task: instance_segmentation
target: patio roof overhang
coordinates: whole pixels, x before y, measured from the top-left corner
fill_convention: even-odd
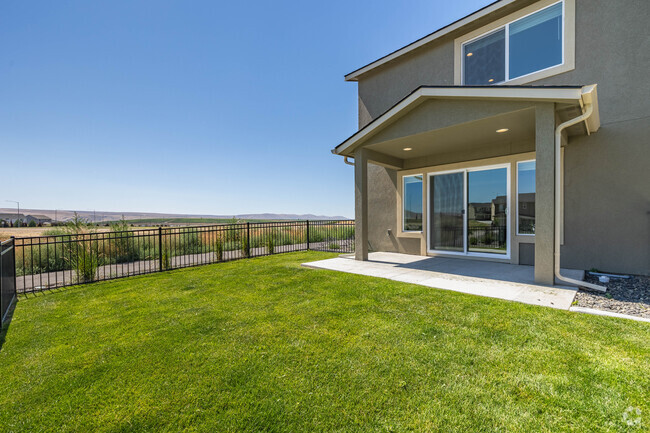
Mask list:
[[[405,159],[422,157],[430,154],[462,151],[471,146],[492,146],[504,141],[504,137],[494,131],[507,127],[509,142],[535,140],[535,104],[554,102],[557,120],[562,122],[582,114],[586,105],[591,104],[594,108],[593,114],[584,122],[568,130],[569,135],[589,134],[598,130],[600,126],[598,111],[597,88],[596,84],[587,86],[427,86],[420,87],[333,149],[331,153],[352,158],[359,148],[365,148],[371,160],[387,167],[403,168]]]

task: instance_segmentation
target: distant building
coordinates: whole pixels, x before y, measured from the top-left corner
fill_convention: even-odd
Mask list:
[[[26,218],[24,214],[10,213],[0,213],[0,225],[5,226],[11,226],[15,225],[17,221],[20,221],[24,223],[26,222]]]
[[[28,225],[31,221],[35,221],[37,225],[38,224],[40,225],[47,224],[51,224],[53,220],[49,217],[44,215],[27,215],[25,220]]]

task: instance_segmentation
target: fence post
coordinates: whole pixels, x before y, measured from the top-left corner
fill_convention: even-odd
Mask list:
[[[310,232],[309,228],[310,228],[309,224],[309,220],[306,220],[306,238],[307,250],[310,250]]]
[[[158,237],[159,257],[159,271],[163,271],[163,260],[162,239],[162,227],[158,226]]]
[[[4,300],[3,291],[4,293],[3,282],[4,278],[3,263],[3,256],[4,249],[0,240],[0,330],[4,328],[4,321],[5,315]]]
[[[246,222],[246,227],[247,235],[246,233],[247,238],[246,249],[246,257],[249,258],[251,257],[250,238],[250,222]]]
[[[11,236],[13,251],[13,262],[14,284],[14,295],[17,295],[17,277],[16,256],[16,240],[15,236]],[[25,285],[24,282],[24,278],[23,281],[23,286]],[[24,286],[23,289],[24,291]]]

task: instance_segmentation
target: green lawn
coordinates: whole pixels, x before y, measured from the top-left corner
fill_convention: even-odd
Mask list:
[[[301,268],[299,263],[335,255],[310,252],[279,255],[93,284],[21,299],[0,351],[0,432],[87,431],[131,432],[222,431],[417,431],[470,432],[517,431],[647,431],[650,427],[650,324],[560,311],[361,276]]]

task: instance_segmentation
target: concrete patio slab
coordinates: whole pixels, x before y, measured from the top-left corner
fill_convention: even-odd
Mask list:
[[[418,284],[424,286],[501,299],[568,310],[571,306],[577,291],[577,287],[561,286],[544,286],[534,282],[534,267],[475,260],[433,257],[381,252],[369,253],[369,261],[355,261],[353,255],[343,255],[332,259],[303,263],[305,267],[330,270],[383,278],[408,283]],[[575,279],[582,280],[584,271],[563,269],[562,274]]]

